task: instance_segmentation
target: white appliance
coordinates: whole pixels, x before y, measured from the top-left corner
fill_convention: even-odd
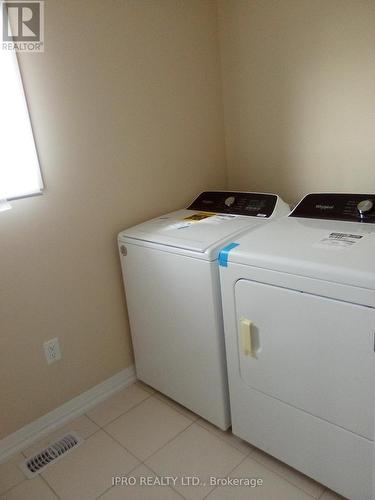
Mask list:
[[[269,218],[289,212],[287,205],[275,195],[258,193],[210,191],[202,193],[187,209],[179,210],[154,219],[121,232],[118,239],[138,378],[223,429],[230,425],[230,415],[218,266],[218,250],[239,234],[264,224]]]
[[[301,201],[291,214],[236,240],[239,245],[229,253],[228,267],[220,267],[220,271],[233,432],[237,435],[352,500],[375,499],[374,475],[375,327],[375,195],[337,194],[309,194]]]

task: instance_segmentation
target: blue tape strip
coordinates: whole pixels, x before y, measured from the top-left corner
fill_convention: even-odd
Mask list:
[[[226,267],[228,267],[228,262],[229,252],[233,249],[240,245],[237,243],[231,243],[219,251],[218,260],[219,266]]]

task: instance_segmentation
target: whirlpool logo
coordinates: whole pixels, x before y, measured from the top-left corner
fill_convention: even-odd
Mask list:
[[[21,2],[12,0],[1,2],[2,50],[14,50],[20,52],[44,52],[44,1],[25,1]]]
[[[332,210],[334,209],[334,205],[326,205],[322,204],[319,204],[315,205],[316,210],[317,209],[324,210]]]

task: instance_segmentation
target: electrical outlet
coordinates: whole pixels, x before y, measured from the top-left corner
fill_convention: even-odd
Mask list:
[[[47,363],[50,364],[61,359],[61,352],[59,343],[58,338],[54,338],[45,342],[44,342],[43,346]]]

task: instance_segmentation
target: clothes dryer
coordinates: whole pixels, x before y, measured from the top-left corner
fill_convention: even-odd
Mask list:
[[[328,194],[308,194],[290,214],[236,240],[237,246],[229,253],[227,267],[220,267],[220,271],[233,433],[352,500],[371,500],[375,499],[374,480],[375,329],[375,194]]]

